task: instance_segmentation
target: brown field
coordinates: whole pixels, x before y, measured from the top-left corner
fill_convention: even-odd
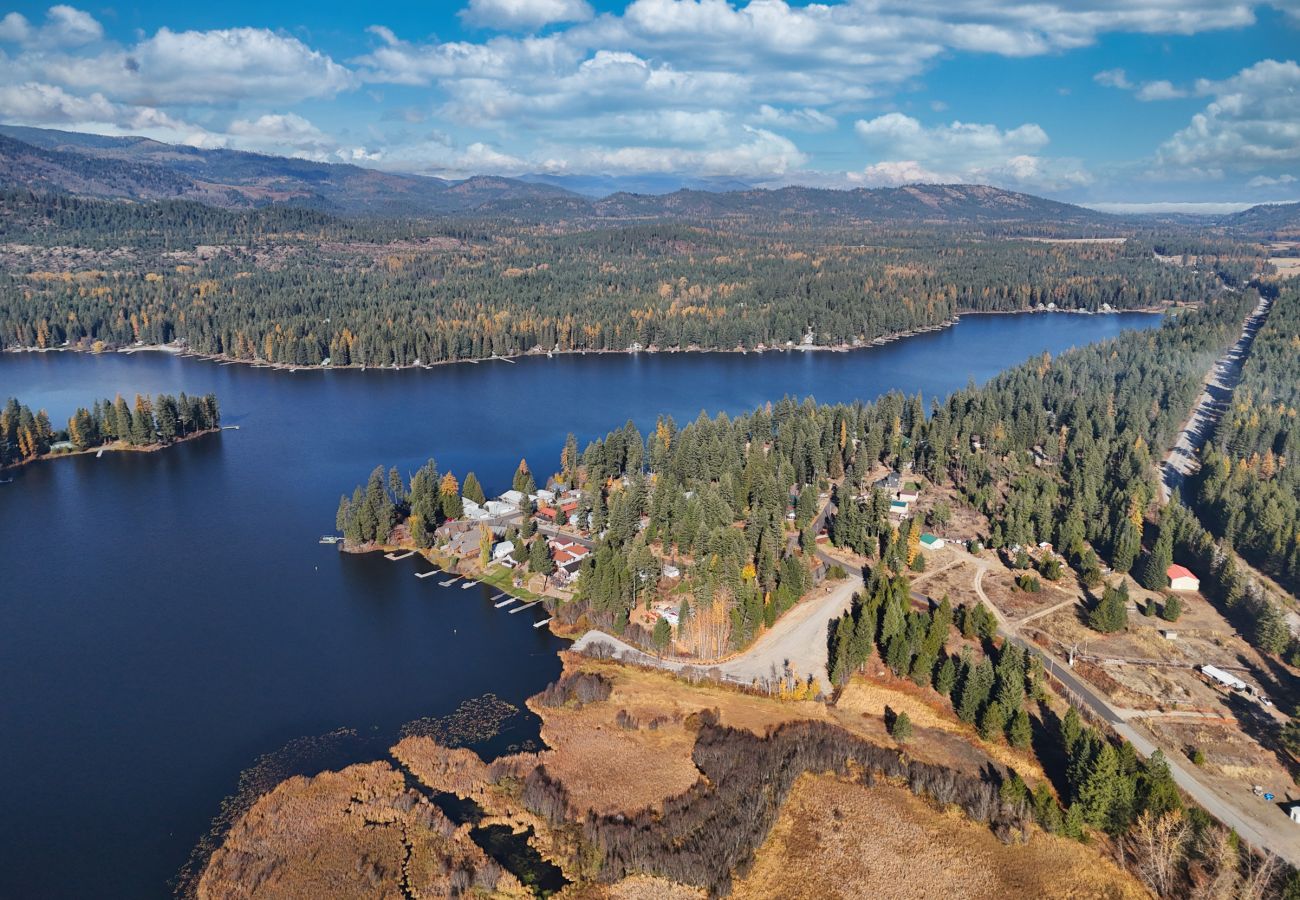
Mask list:
[[[198,898],[283,898],[287,900],[325,900],[329,898],[432,898],[449,896],[454,886],[474,886],[504,898],[529,896],[514,876],[503,871],[420,794],[406,788],[401,774],[384,762],[373,762],[308,778],[292,777],[258,800],[236,823],[210,861],[197,888]]]
[[[831,900],[835,898],[962,898],[968,900],[1021,897],[1088,898],[1144,898],[1149,894],[1130,876],[1086,846],[1036,831],[1026,845],[1003,845],[986,829],[955,811],[938,811],[903,788],[880,783],[868,788],[831,777],[803,775],[796,784],[772,832],[758,852],[752,870],[734,886],[737,900],[780,897],[786,900]]]

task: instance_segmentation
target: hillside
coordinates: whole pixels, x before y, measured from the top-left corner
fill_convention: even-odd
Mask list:
[[[1244,235],[1283,240],[1293,240],[1300,239],[1300,202],[1279,204],[1263,204],[1223,217],[1221,224],[1231,230]]]
[[[655,179],[520,179],[480,175],[460,182],[225,149],[214,150],[167,144],[141,137],[113,137],[0,125],[0,187],[21,187],[93,198],[141,200],[184,199],[235,209],[285,203],[338,213],[380,216],[415,216],[465,213],[530,221],[687,220],[755,220],[777,225],[790,218],[828,222],[873,223],[1048,225],[1108,232],[1123,220],[1077,206],[982,185],[913,185],[897,188],[837,190],[796,187],[751,190],[734,181],[700,182],[704,185],[660,194]],[[594,194],[596,185],[638,184],[648,193],[617,192],[597,199],[561,187],[567,183]]]
[[[29,188],[95,198],[140,200],[189,199],[224,208],[245,208],[276,203],[291,203],[344,214],[396,215],[444,214],[476,209],[486,203],[564,198],[574,196],[560,188],[495,177],[478,177],[459,182],[414,175],[388,173],[346,164],[332,164],[225,149],[212,150],[168,144],[141,137],[112,137],[12,126],[0,126],[0,186]]]

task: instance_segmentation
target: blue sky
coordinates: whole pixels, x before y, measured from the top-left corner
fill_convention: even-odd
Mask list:
[[[479,173],[653,175],[735,178],[762,185],[886,186],[918,181],[982,182],[1090,204],[1199,203],[1241,204],[1300,197],[1300,0],[1259,5],[1231,0],[853,0],[820,4],[729,0],[479,0],[361,5],[237,0],[220,4],[0,5],[0,120],[16,124],[149,136],[165,141],[252,150],[450,177]]]

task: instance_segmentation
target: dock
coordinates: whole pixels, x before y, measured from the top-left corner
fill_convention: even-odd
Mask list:
[[[506,592],[500,592],[489,598],[494,601],[499,600],[507,596]]]
[[[508,598],[495,603],[494,606],[496,608],[501,608],[514,603],[517,598],[512,597],[508,597]]]
[[[551,621],[553,617],[549,617],[545,619],[537,622],[533,626],[535,629],[540,628],[546,625]]]
[[[439,573],[440,570],[434,569],[429,571],[421,573],[416,573],[416,577],[420,579],[424,579]]]
[[[98,459],[102,457],[105,450],[104,448],[100,448],[96,454],[96,459]]]
[[[510,614],[514,614],[521,611],[536,605],[542,601],[538,600],[537,601],[533,601],[509,610]]]
[[[460,576],[455,576],[447,580],[439,582],[440,587],[448,587],[455,583],[456,581],[460,580]]]
[[[478,582],[471,580],[466,580],[461,586],[462,590],[472,588],[478,584]]]
[[[391,561],[399,561],[414,556],[416,551],[412,550],[399,555],[395,552],[390,552],[385,554],[385,558]]]

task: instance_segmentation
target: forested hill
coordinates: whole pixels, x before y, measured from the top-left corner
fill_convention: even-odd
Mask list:
[[[414,175],[388,173],[346,164],[331,164],[224,149],[214,150],[167,144],[141,137],[110,137],[13,126],[0,126],[0,185],[95,198],[141,200],[188,199],[231,210],[284,203],[347,214],[390,215],[432,215],[472,210],[489,203],[553,200],[576,196],[558,187],[493,177],[478,177],[459,182]]]
[[[1223,217],[1220,224],[1233,232],[1246,235],[1285,240],[1300,240],[1300,202],[1276,204],[1263,204]]]
[[[791,218],[824,222],[990,223],[1059,227],[1087,227],[1091,233],[1108,233],[1124,224],[1121,219],[1073,205],[981,185],[912,185],[899,188],[836,190],[795,187],[725,191],[685,190],[659,195],[616,193],[596,200],[554,185],[493,176],[478,176],[461,182],[230,150],[212,150],[168,144],[141,137],[108,137],[52,130],[0,125],[0,186],[105,199],[146,200],[185,199],[230,209],[286,204],[345,214],[377,216],[429,216],[462,213],[535,221],[683,219],[696,221],[753,220],[771,225]]]

